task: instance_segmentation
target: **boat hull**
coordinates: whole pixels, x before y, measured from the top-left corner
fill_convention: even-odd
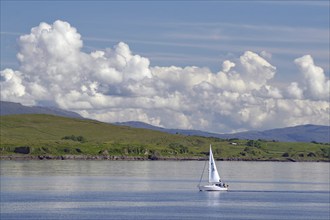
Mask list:
[[[226,187],[219,186],[213,185],[199,185],[198,187],[200,191],[226,191],[229,189]]]

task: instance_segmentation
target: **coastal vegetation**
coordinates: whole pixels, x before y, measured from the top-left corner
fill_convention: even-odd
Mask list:
[[[146,129],[130,128],[132,127],[114,125],[93,120],[69,118],[49,115],[10,115],[6,116],[1,116],[0,150],[2,159],[22,157],[45,159],[124,159],[149,159],[153,160],[162,159],[207,159],[209,145],[212,144],[214,157],[219,160],[296,161],[330,161],[330,147],[329,143],[315,143],[281,142],[261,140],[222,139],[210,137],[190,136],[178,134],[170,134]]]

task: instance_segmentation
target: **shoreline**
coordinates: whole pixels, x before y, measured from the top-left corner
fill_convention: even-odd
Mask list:
[[[44,161],[53,160],[79,160],[102,161],[106,160],[110,161],[205,161],[209,159],[206,157],[151,157],[153,158],[134,156],[117,156],[83,155],[63,155],[59,156],[49,155],[0,155],[0,161],[6,161],[10,160],[15,161],[44,160]],[[304,160],[292,158],[284,158],[279,159],[275,158],[271,159],[264,159],[258,158],[254,159],[246,158],[220,158],[215,161],[240,161],[263,162],[326,162],[330,162],[329,160]]]

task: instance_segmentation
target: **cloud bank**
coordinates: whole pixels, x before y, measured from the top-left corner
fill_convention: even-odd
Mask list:
[[[55,105],[64,109],[75,111],[86,117],[108,122],[128,121],[132,120],[141,121],[155,125],[172,128],[197,129],[211,131],[220,133],[253,129],[264,129],[310,123],[329,125],[329,93],[330,81],[326,76],[323,69],[315,64],[313,59],[309,54],[293,60],[301,74],[302,79],[278,87],[273,81],[276,74],[276,67],[266,60],[272,56],[264,51],[260,55],[248,50],[235,60],[225,60],[222,64],[222,69],[214,73],[210,69],[193,66],[182,67],[172,66],[165,67],[151,66],[148,58],[133,53],[127,44],[121,42],[109,48],[88,53],[83,52],[83,42],[77,30],[68,23],[58,20],[52,24],[42,23],[38,26],[31,29],[31,33],[20,37],[18,41],[19,49],[17,56],[20,66],[18,70],[7,69],[1,70],[1,100],[19,102],[29,105],[33,105],[45,103]]]

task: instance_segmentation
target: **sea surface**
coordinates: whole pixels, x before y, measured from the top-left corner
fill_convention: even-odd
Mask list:
[[[229,192],[200,192],[197,187],[204,167],[205,161],[1,161],[1,210],[0,219],[26,219],[41,220],[59,219],[63,220],[106,219],[235,219],[307,219],[316,220],[320,219],[329,220],[330,214],[329,163],[258,162],[232,162],[226,161],[216,162],[222,178],[230,187]]]

